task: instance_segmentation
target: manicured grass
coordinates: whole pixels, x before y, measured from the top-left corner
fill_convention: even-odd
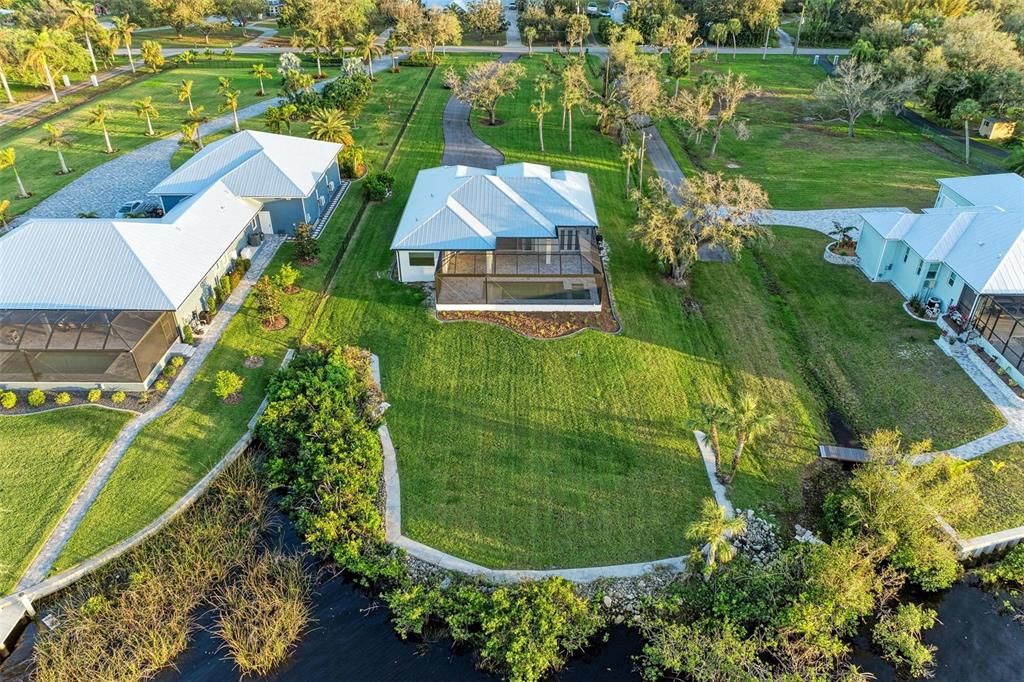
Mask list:
[[[0,596],[10,591],[33,556],[66,509],[116,435],[132,416],[128,413],[96,407],[84,407],[16,417],[0,417],[0,441],[3,445],[0,460],[0,549]]]
[[[149,143],[153,138],[147,137],[145,121],[136,116],[132,102],[151,95],[161,117],[152,123],[158,136],[177,133],[187,112],[187,104],[177,101],[177,89],[182,80],[194,80],[193,105],[204,106],[206,115],[216,117],[223,98],[217,94],[218,76],[230,77],[235,88],[241,91],[239,106],[243,107],[262,99],[257,95],[258,87],[248,72],[252,63],[263,62],[269,68],[273,65],[274,56],[240,56],[230,61],[201,62],[195,65],[169,68],[156,75],[115,90],[90,103],[55,117],[52,122],[64,125],[67,133],[75,137],[75,147],[63,152],[72,174],[56,175],[59,168],[56,153],[38,142],[45,134],[40,126],[34,126],[2,142],[3,147],[13,146],[17,154],[17,166],[27,190],[34,195],[27,199],[16,199],[17,187],[13,173],[8,170],[0,173],[0,198],[11,198],[11,215],[24,212],[86,171],[111,159],[105,152],[102,133],[98,127],[87,127],[88,110],[101,101],[113,110],[113,117],[108,126],[112,143],[119,154]],[[267,96],[275,96],[275,84],[268,83]],[[96,208],[92,206],[82,206],[83,211]]]
[[[956,530],[964,537],[970,538],[1024,525],[1024,444],[1017,443],[1002,447],[972,462],[972,470],[978,480],[982,501],[976,516],[959,524]]]
[[[915,209],[933,205],[937,190],[936,179],[975,173],[955,156],[895,116],[886,116],[880,123],[865,115],[859,122],[854,140],[846,137],[845,124],[817,120],[808,108],[814,86],[826,77],[824,71],[807,57],[770,57],[764,62],[758,55],[740,55],[735,59],[723,55],[719,62],[705,61],[695,69],[742,73],[763,89],[761,97],[747,99],[740,107],[740,116],[748,121],[750,140],[740,141],[730,132],[724,133],[716,158],[707,158],[710,141],[707,137],[699,150],[689,144],[696,165],[728,175],[740,174],[760,183],[767,191],[774,207],[786,209],[895,206]],[[664,134],[674,129],[678,138],[686,138],[682,127],[662,124]]]
[[[237,47],[259,36],[259,31],[250,27],[243,33],[243,29],[239,27],[232,27],[227,30],[217,30],[210,33],[208,38],[195,28],[185,29],[179,37],[173,29],[164,29],[137,32],[134,37],[133,45],[138,48],[143,40],[155,40],[165,48],[191,48],[201,51],[207,47],[212,48]]]
[[[265,332],[255,315],[251,298],[239,311],[179,402],[165,415],[151,423],[139,434],[57,561],[56,570],[67,568],[144,527],[178,499],[215,465],[246,430],[246,426],[264,396],[267,382],[282,360],[287,348],[298,345],[298,336],[316,302],[333,257],[337,252],[362,201],[360,183],[352,185],[321,237],[321,259],[314,265],[301,267],[300,292],[283,297],[283,311],[290,321],[289,327],[277,332]],[[396,120],[408,114],[429,69],[404,69],[400,74],[381,74],[378,87],[390,87],[399,95],[395,107]],[[227,406],[211,393],[216,372],[226,369],[237,372],[246,380],[241,404]],[[292,261],[294,246],[289,242],[282,247],[267,270],[272,275],[285,263]],[[267,358],[262,368],[245,369],[242,359],[252,349]],[[377,134],[367,125],[353,132],[360,143]],[[389,133],[393,141],[398,132],[398,124]]]

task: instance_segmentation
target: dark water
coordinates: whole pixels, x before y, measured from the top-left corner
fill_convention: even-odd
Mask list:
[[[836,445],[847,447],[859,447],[860,445],[857,435],[854,431],[846,422],[837,409],[829,408],[826,413],[826,420],[831,434]]]

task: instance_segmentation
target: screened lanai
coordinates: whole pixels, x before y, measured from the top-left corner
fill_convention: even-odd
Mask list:
[[[89,384],[142,384],[178,337],[173,313],[165,311],[26,310],[0,310],[0,384],[41,383],[74,385]]]

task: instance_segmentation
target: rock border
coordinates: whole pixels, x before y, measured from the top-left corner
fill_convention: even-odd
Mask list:
[[[834,245],[838,244],[838,241],[833,241],[826,245],[824,252],[824,260],[832,264],[843,266],[859,266],[859,256],[844,256],[834,253],[831,249]]]

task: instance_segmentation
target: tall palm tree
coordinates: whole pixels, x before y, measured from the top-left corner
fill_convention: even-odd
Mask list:
[[[87,125],[100,127],[104,137],[106,148],[106,153],[110,154],[114,153],[106,123],[112,118],[112,111],[107,104],[99,103],[87,112],[88,116]]]
[[[354,145],[350,122],[345,118],[340,110],[335,108],[317,107],[312,111],[309,122],[310,138],[317,140],[340,143],[346,146]]]
[[[233,118],[233,124],[234,132],[239,132],[240,127],[237,113],[240,93],[236,90],[228,89],[221,93],[225,101],[220,107],[220,111],[231,111]]]
[[[347,50],[347,44],[344,37],[339,37],[335,42],[331,52],[340,59],[341,69],[343,74],[344,72],[346,64]]]
[[[129,15],[126,14],[122,16],[115,16],[112,20],[114,28],[112,39],[112,47],[115,52],[122,43],[125,47],[131,68],[132,73],[136,72],[132,51],[132,33],[140,27],[131,21]]]
[[[133,103],[137,117],[141,118],[144,117],[147,124],[147,135],[151,137],[155,135],[151,120],[154,118],[159,118],[159,111],[153,103],[153,99],[150,95],[140,100],[135,100]]]
[[[189,114],[191,114],[195,109],[192,102],[192,93],[194,84],[194,80],[182,80],[179,86],[177,93],[178,101],[183,102],[187,101]]]
[[[718,403],[702,402],[697,407],[697,415],[686,424],[690,430],[700,430],[706,434],[707,442],[713,451],[716,474],[720,480],[724,478],[721,463],[721,456],[720,433],[722,429],[728,428],[731,423],[731,411],[726,407]],[[635,156],[639,151],[631,142],[628,146]]]
[[[736,60],[737,46],[737,34],[742,31],[743,26],[741,21],[737,18],[730,18],[726,25],[727,31],[732,37],[733,46],[734,50],[733,55],[733,59]]]
[[[60,173],[65,175],[70,172],[66,164],[63,154],[63,149],[71,148],[74,144],[74,140],[73,136],[66,134],[64,126],[60,124],[47,123],[42,126],[48,135],[40,139],[40,142],[55,150],[58,156],[60,169]]]
[[[365,63],[368,77],[373,79],[372,63],[373,57],[382,55],[382,49],[377,43],[377,36],[373,33],[369,31],[355,35],[356,55]]]
[[[24,65],[37,74],[44,77],[48,85],[55,103],[60,103],[55,87],[53,74],[50,67],[50,59],[56,48],[49,33],[48,29],[44,27],[36,34],[32,38],[28,44],[28,48],[23,58]]]
[[[728,518],[725,508],[718,505],[713,498],[704,498],[700,518],[689,525],[686,531],[687,538],[707,547],[705,570],[705,575],[710,575],[720,563],[727,563],[735,556],[736,550],[729,542],[728,537],[743,532],[746,527],[745,517]]]
[[[323,78],[321,66],[321,54],[324,41],[324,37],[322,32],[310,29],[307,29],[300,34],[293,35],[291,42],[293,46],[301,48],[303,52],[312,52],[315,56],[317,68],[317,78]]]
[[[265,95],[264,78],[271,78],[271,74],[262,62],[251,65],[251,75],[257,79],[260,87],[259,93],[260,97]]]
[[[10,168],[14,173],[19,190],[18,198],[26,198],[30,196],[26,190],[16,167],[16,152],[14,147],[8,147],[0,152],[0,170],[5,170]]]
[[[76,0],[69,6],[69,13],[63,24],[64,28],[73,32],[80,31],[84,34],[86,47],[92,63],[93,71],[98,71],[97,63],[91,41],[90,32],[96,29],[98,25],[93,4]]]
[[[731,483],[735,476],[742,456],[745,445],[752,443],[756,438],[764,434],[774,427],[777,422],[775,414],[760,411],[757,396],[751,393],[745,393],[740,398],[731,412],[729,423],[731,427],[735,430],[737,442],[726,483]]]

